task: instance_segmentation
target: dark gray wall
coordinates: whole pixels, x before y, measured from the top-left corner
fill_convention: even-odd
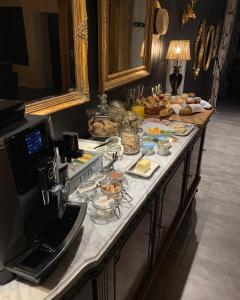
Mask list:
[[[215,25],[223,20],[226,0],[198,0],[196,7],[197,20],[188,22],[182,29],[180,25],[180,18],[184,9],[191,0],[161,0],[161,5],[168,10],[170,17],[169,29],[167,35],[153,44],[152,70],[150,76],[139,81],[147,87],[156,83],[162,83],[164,86],[166,79],[166,70],[167,62],[163,59],[170,39],[189,39],[193,49],[194,40],[201,22],[205,18],[207,21],[208,25]],[[87,125],[86,108],[96,103],[98,91],[98,46],[97,9],[97,1],[90,0],[87,1],[89,33],[89,55],[88,59],[89,69],[89,76],[91,100],[90,104],[85,105],[59,112],[52,116],[53,124],[57,135],[64,130],[74,130],[79,132],[80,136],[87,137]],[[194,80],[192,74],[192,61],[187,63],[185,83],[185,90],[194,92],[203,98],[208,100],[210,98],[213,76],[212,78],[213,63],[207,72],[202,72],[197,80]],[[126,86],[108,92],[109,99],[117,98],[124,99]],[[139,82],[134,82],[128,86],[137,84]],[[146,93],[148,92],[146,87]]]

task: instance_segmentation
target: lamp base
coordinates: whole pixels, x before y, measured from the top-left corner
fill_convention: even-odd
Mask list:
[[[174,73],[172,73],[169,77],[170,84],[172,89],[172,95],[177,95],[177,91],[179,87],[181,84],[183,76],[180,72],[180,67],[182,66],[177,66],[179,65],[175,66],[174,67]]]

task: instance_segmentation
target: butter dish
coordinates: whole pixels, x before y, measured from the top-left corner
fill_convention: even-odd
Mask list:
[[[133,166],[136,165],[136,161],[130,165],[126,171],[129,174],[145,178],[150,178],[153,174],[160,166],[159,164],[153,161],[151,161],[151,165],[149,169],[145,172],[142,172],[136,169],[137,168]]]

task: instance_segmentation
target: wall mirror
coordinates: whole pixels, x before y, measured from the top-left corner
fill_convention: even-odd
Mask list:
[[[153,22],[154,0],[98,0],[99,12],[99,87],[102,92],[120,86],[148,75],[150,71],[151,57],[152,33]]]
[[[0,98],[15,99],[19,99],[27,103],[26,109],[27,113],[48,114],[58,110],[79,104],[88,100],[87,39],[87,25],[86,0],[0,0],[0,24],[1,28],[0,35]]]
[[[206,20],[203,20],[200,26],[197,34],[195,40],[194,44],[193,59],[193,75],[194,79],[197,79],[200,73],[202,66],[204,53],[205,49],[206,31]]]
[[[215,28],[212,24],[210,27],[206,36],[206,39],[205,48],[203,60],[203,67],[204,71],[208,71],[208,70],[210,66],[213,55],[214,48],[215,36]]]

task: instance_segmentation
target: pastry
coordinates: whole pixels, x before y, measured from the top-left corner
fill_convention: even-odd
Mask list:
[[[195,102],[194,98],[189,98],[186,100],[186,104],[195,104]]]
[[[189,98],[186,100],[186,104],[200,104],[201,100],[201,98],[200,97],[197,97],[193,98]]]
[[[159,115],[161,116],[159,117],[168,117],[172,115],[174,111],[173,110],[171,107],[167,107],[169,108],[165,108],[161,110]]]
[[[90,119],[88,124],[89,126],[89,132],[94,136],[109,136],[116,135],[118,132],[118,124],[107,119],[97,119],[91,118],[93,119]]]
[[[200,104],[201,100],[201,97],[195,97],[194,100],[195,105],[196,104]]]
[[[164,108],[165,108],[165,102],[162,98],[160,99],[159,97],[155,96],[149,96],[144,102],[145,109],[145,113],[149,115],[158,114],[159,114],[160,110]]]
[[[182,108],[179,112],[180,115],[193,115],[193,112],[190,106],[185,106],[187,107]]]

